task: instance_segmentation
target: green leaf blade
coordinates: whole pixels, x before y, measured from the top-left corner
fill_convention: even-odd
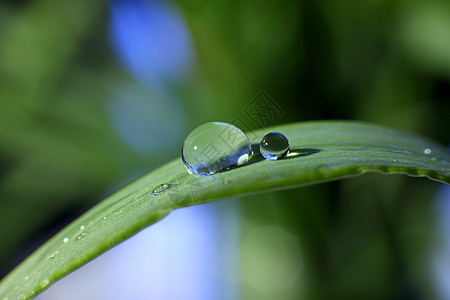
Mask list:
[[[442,146],[421,137],[378,126],[356,122],[331,121],[289,124],[255,131],[248,134],[252,144],[257,145],[262,137],[270,131],[278,131],[287,136],[291,145],[291,154],[284,159],[276,161],[263,160],[260,154],[254,155],[246,165],[210,176],[202,177],[188,174],[180,158],[176,159],[125,187],[94,207],[58,233],[34,252],[0,282],[0,299],[23,299],[33,297],[60,278],[91,260],[108,249],[162,218],[175,208],[203,203],[238,195],[319,183],[357,175],[366,172],[400,173],[412,176],[422,176],[449,184],[450,180],[449,155]],[[152,195],[152,190],[157,186],[165,183],[175,185],[160,195]]]

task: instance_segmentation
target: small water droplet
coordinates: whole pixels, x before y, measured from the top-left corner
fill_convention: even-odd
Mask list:
[[[161,194],[174,187],[177,184],[164,183],[166,184],[161,184],[156,187],[152,192],[151,195],[154,196]]]
[[[77,240],[81,240],[85,235],[85,233],[83,233],[77,236]]]
[[[83,226],[82,224],[80,227],[80,230],[84,230],[85,228],[84,224]]]
[[[105,215],[103,218],[103,220],[106,220],[107,219]]]
[[[67,238],[66,236],[63,240],[64,243],[67,243],[69,240],[68,236]]]
[[[399,153],[410,154],[412,153],[406,150],[391,149],[392,152]]]
[[[431,154],[432,150],[428,148],[424,150],[423,153],[426,154]]]
[[[260,152],[266,159],[271,160],[277,160],[285,157],[288,153],[290,148],[288,139],[282,134],[278,132],[271,132],[263,137],[262,141],[260,143]]]
[[[24,280],[28,280],[29,278],[29,276],[25,276],[24,279]]]
[[[57,251],[49,256],[49,259],[53,259],[59,252],[59,250],[57,250]],[[37,272],[35,271],[31,274],[35,274]]]
[[[44,279],[41,283],[42,284],[40,284],[42,288],[44,288],[49,284],[49,280],[48,279]]]
[[[238,128],[230,124],[218,122],[212,122],[204,124],[197,128],[189,134],[184,143],[182,150],[182,159],[186,167],[190,173],[205,176],[214,174],[231,168],[232,167],[241,165],[247,162],[249,157],[252,153],[251,145],[246,135]]]

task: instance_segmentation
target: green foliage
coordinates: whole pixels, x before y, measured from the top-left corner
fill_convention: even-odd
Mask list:
[[[6,277],[0,282],[0,297],[31,297],[48,287],[52,283],[138,231],[162,218],[175,208],[199,204],[232,196],[318,183],[356,175],[372,171],[388,173],[401,173],[413,176],[425,176],[434,180],[450,183],[449,156],[442,147],[431,141],[409,134],[373,125],[353,122],[334,122],[330,121],[290,124],[259,130],[249,133],[252,144],[257,144],[266,133],[272,131],[282,132],[289,138],[291,145],[291,154],[284,159],[275,161],[264,160],[257,152],[246,165],[210,176],[202,177],[188,174],[181,160],[177,159],[150,173],[120,190],[90,210],[58,233],[31,255]],[[168,184],[166,192],[160,193],[162,188],[152,191],[162,184]]]
[[[450,6],[448,0],[300,1],[174,1],[173,6],[184,16],[194,44],[192,68],[179,82],[171,82],[166,86],[168,99],[159,99],[156,92],[129,75],[111,45],[107,2],[42,0],[38,1],[1,1],[0,10],[0,278],[48,237],[120,185],[152,170],[178,154],[189,129],[210,121],[233,122],[238,116],[250,125],[250,129],[298,121],[336,119],[362,120],[431,137],[445,145],[449,143],[450,75],[449,36]],[[265,225],[278,223],[298,238],[306,255],[305,278],[299,279],[313,298],[403,298],[412,294],[428,298],[437,290],[429,261],[435,250],[436,223],[435,200],[440,185],[430,181],[402,176],[382,176],[375,173],[342,181],[247,197],[240,202],[242,223]],[[167,103],[176,98],[183,111],[183,120],[171,110],[156,109],[161,124],[173,123],[174,118],[182,123],[177,139],[162,151],[136,151],[120,135],[109,110],[114,96],[118,95],[123,84],[128,87],[126,98],[132,106],[138,93],[150,102]],[[285,110],[281,117],[268,120],[263,124],[252,124],[243,111],[262,88]],[[279,295],[258,293],[244,285],[242,292],[249,299],[280,298]],[[146,106],[138,117],[150,119],[155,118]],[[294,290],[292,298],[299,298],[305,294]],[[312,159],[327,152],[320,152],[303,158]],[[150,127],[141,126],[140,130],[151,131]]]

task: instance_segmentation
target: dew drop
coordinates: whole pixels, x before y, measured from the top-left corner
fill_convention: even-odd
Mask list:
[[[69,238],[65,237],[63,240],[64,243],[67,243],[69,240]]]
[[[50,259],[52,259],[56,257],[56,256],[59,252],[59,250],[57,250],[57,251],[50,255],[49,258]]]
[[[85,226],[83,224],[81,227],[80,225],[80,230],[84,230],[85,228]]]
[[[424,150],[423,153],[426,154],[431,154],[432,150],[431,152],[431,149],[428,148]]]
[[[24,279],[25,281],[29,279],[29,276],[25,276]]]
[[[251,145],[246,135],[238,128],[230,124],[218,122],[213,122],[204,124],[197,128],[189,134],[184,143],[182,151],[182,158],[185,165],[189,172],[195,174],[202,176],[211,175],[228,169],[232,167],[241,165],[247,162],[249,157],[252,153]]]
[[[277,160],[285,157],[288,153],[290,148],[288,139],[283,134],[276,132],[271,132],[263,137],[262,141],[260,143],[260,152],[266,159],[271,160]]]
[[[49,284],[49,280],[48,279],[44,279],[41,283],[42,284],[40,284],[42,288],[44,288]]]
[[[412,153],[406,150],[391,149],[392,152],[399,153],[407,154],[411,154]]]
[[[152,192],[151,195],[154,196],[161,194],[174,187],[176,185],[174,184],[166,183],[158,185]]]
[[[77,240],[81,240],[85,235],[85,233],[83,233],[77,236]]]

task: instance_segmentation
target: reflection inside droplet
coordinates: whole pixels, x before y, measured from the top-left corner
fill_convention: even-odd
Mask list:
[[[185,165],[190,173],[202,176],[211,175],[246,163],[252,153],[251,145],[246,135],[238,128],[230,124],[218,122],[210,122],[202,125],[189,134],[184,143],[182,151],[182,158]]]

